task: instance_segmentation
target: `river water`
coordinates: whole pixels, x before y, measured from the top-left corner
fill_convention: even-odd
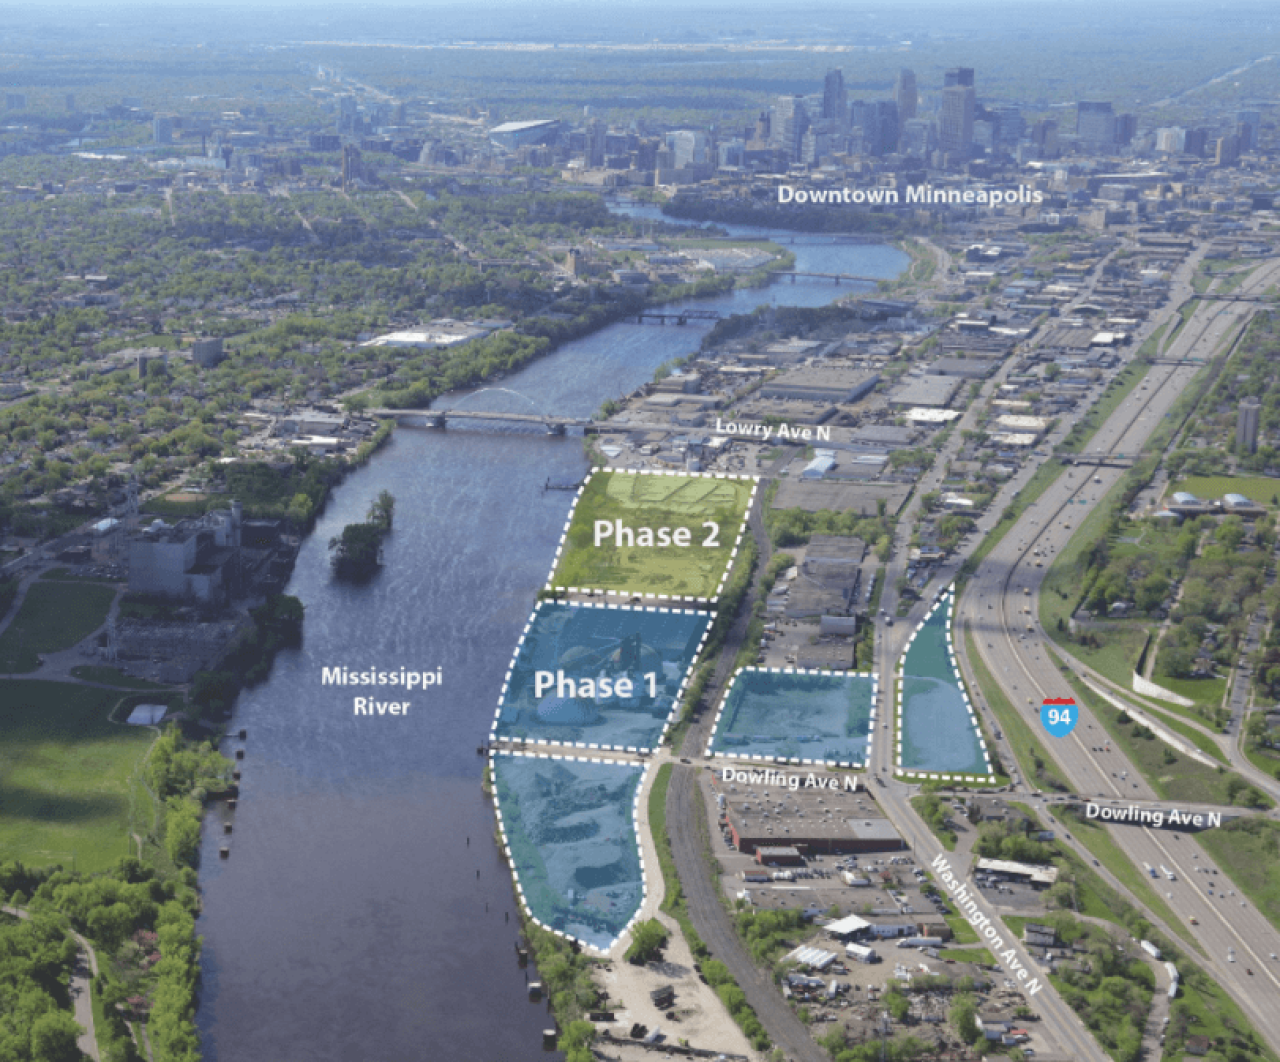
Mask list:
[[[240,695],[233,727],[248,730],[240,800],[229,839],[221,829],[229,814],[219,807],[207,819],[202,865],[204,978],[199,1021],[207,1062],[340,1062],[448,1059],[452,1062],[524,1062],[543,1058],[540,1032],[552,1023],[543,1005],[526,1002],[526,976],[515,962],[516,913],[510,875],[494,842],[492,811],[479,783],[484,761],[475,751],[488,733],[510,656],[549,568],[573,494],[542,489],[546,480],[578,480],[586,469],[581,439],[529,433],[401,429],[369,465],[346,478],[302,548],[288,590],[306,605],[303,647],[281,653],[267,682]],[[706,328],[619,324],[568,345],[497,384],[523,397],[492,391],[463,400],[464,408],[544,412],[579,418],[650,379],[657,365],[695,351]],[[326,544],[385,488],[396,496],[395,529],[386,542],[383,571],[367,586],[343,586],[330,579]],[[409,700],[405,715],[355,717],[352,698],[370,690],[321,684],[321,668],[442,670],[441,686],[408,694],[376,693],[379,700]],[[908,264],[904,254],[880,245],[823,245],[807,237],[793,248],[799,270],[893,277]],[[800,280],[684,304],[734,314],[765,304],[815,306],[850,292],[848,286]],[[634,216],[660,218],[653,207],[621,207]],[[764,234],[733,226],[734,234]]]

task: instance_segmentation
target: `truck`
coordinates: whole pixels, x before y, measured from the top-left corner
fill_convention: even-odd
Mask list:
[[[1161,952],[1159,948],[1151,942],[1143,939],[1140,943],[1141,948],[1155,959],[1158,960],[1161,958]]]
[[[841,872],[841,877],[845,884],[851,887],[868,887],[872,884],[869,879],[858,875],[850,871],[846,870]]]
[[[1174,872],[1166,867],[1162,864],[1159,869],[1169,881],[1177,881],[1176,876]]]
[[[781,871],[775,871],[770,875],[773,881],[791,881],[795,880],[795,876],[793,872],[785,870]]]

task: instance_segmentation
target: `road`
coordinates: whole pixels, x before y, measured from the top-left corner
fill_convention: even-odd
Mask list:
[[[1036,568],[1035,560],[1057,556],[1091,506],[1116,484],[1124,471],[1113,468],[1074,469],[1065,471],[1004,537],[971,579],[957,609],[957,621],[971,630],[981,658],[1018,710],[1035,713],[1044,697],[1073,694],[1045,649],[1039,622],[1039,590],[1050,561]],[[1227,880],[1194,838],[1132,826],[1112,827],[1114,837],[1136,863],[1167,866],[1179,876],[1177,882],[1163,882],[1170,906],[1208,953],[1211,974],[1241,1003],[1268,1042],[1280,1049],[1280,1014],[1273,1004],[1280,987],[1280,964],[1268,956],[1280,950],[1280,938],[1262,915],[1233,895],[1209,894],[1210,883]],[[1075,731],[1065,739],[1047,741],[1052,757],[1076,791],[1089,797],[1120,801],[1156,796],[1121,751],[1093,751],[1106,747],[1106,732],[1083,705]],[[1101,427],[1090,444],[1090,454],[1137,453],[1200,367],[1163,364],[1151,367],[1145,389],[1135,390]],[[1161,359],[1206,358],[1242,328],[1253,306],[1238,302],[1201,303]],[[1242,295],[1263,291],[1280,273],[1280,262],[1262,267],[1242,288]],[[1240,962],[1228,962],[1227,948],[1234,947]]]

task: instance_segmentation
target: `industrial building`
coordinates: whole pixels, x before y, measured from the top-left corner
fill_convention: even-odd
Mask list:
[[[842,367],[801,367],[786,372],[764,383],[760,390],[760,396],[767,399],[794,400],[798,399],[838,404],[854,402],[872,391],[880,379],[879,374],[856,368]]]
[[[889,405],[899,407],[918,407],[939,408],[949,406],[961,382],[961,378],[930,375],[924,375],[917,377],[909,378],[901,388],[889,398]]]
[[[794,790],[773,786],[763,787],[755,794],[746,785],[718,783],[721,795],[720,823],[740,852],[754,855],[758,849],[791,849],[801,856],[899,851],[907,847],[889,821],[871,808],[864,794],[843,790],[801,786]]]

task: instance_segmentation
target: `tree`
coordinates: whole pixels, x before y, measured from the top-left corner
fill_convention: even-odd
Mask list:
[[[335,572],[341,576],[356,577],[366,577],[380,566],[382,531],[376,525],[369,523],[356,523],[345,526],[340,536],[330,539],[329,547],[333,554],[333,565]]]
[[[631,963],[641,965],[658,958],[668,937],[668,930],[656,919],[650,919],[634,927],[632,941],[624,956]]]
[[[31,1027],[30,1044],[32,1062],[78,1062],[82,1057],[76,1042],[82,1029],[68,1013],[60,1011],[49,1011],[37,1018]]]
[[[366,517],[367,522],[381,528],[384,533],[391,530],[395,504],[395,498],[389,491],[384,489],[379,494],[377,498],[371,505]]]
[[[895,988],[887,992],[883,997],[883,1001],[895,1021],[901,1022],[905,1020],[910,1010],[910,1002],[905,996]]]
[[[949,1016],[950,1021],[958,1036],[965,1042],[971,1045],[976,1045],[983,1038],[984,1034],[977,1024],[977,1009],[973,997],[966,993],[961,993],[955,997]]]

